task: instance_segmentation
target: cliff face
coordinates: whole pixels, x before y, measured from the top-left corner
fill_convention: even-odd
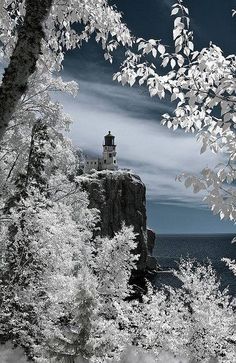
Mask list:
[[[105,171],[87,174],[81,178],[84,189],[88,192],[90,204],[89,207],[99,209],[101,218],[99,224],[100,230],[99,234],[103,236],[108,236],[113,237],[116,232],[119,231],[123,222],[127,225],[132,225],[137,236],[136,238],[138,243],[136,252],[140,255],[138,266],[138,271],[144,271],[147,266],[147,257],[148,253],[147,240],[146,215],[146,189],[139,176],[123,171],[115,171],[111,172]]]

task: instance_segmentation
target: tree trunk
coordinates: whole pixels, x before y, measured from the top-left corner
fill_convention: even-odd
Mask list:
[[[44,21],[47,19],[53,2],[53,0],[25,0],[26,12],[23,24],[18,31],[18,39],[10,60],[9,64],[5,71],[0,89],[0,140],[2,139],[8,125],[18,103],[22,96],[26,91],[29,77],[33,74],[36,68],[36,63],[39,57],[41,50],[41,42],[45,37],[43,26]]]

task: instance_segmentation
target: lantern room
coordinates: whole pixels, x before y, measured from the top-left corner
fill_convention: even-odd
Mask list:
[[[112,135],[110,131],[109,131],[107,135],[105,135],[104,139],[105,141],[103,146],[115,146],[114,141],[115,137]]]

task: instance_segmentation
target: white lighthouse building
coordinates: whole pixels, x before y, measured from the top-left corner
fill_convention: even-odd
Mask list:
[[[115,137],[111,134],[110,130],[107,135],[106,134],[104,138],[103,151],[102,158],[86,158],[84,168],[84,172],[87,173],[94,169],[99,171],[104,170],[117,170],[118,168],[116,156],[116,152]]]

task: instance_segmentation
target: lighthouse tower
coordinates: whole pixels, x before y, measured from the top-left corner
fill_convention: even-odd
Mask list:
[[[118,168],[117,163],[116,156],[116,152],[115,137],[111,134],[110,130],[106,136],[105,134],[103,148],[102,168],[102,169],[115,170]]]

